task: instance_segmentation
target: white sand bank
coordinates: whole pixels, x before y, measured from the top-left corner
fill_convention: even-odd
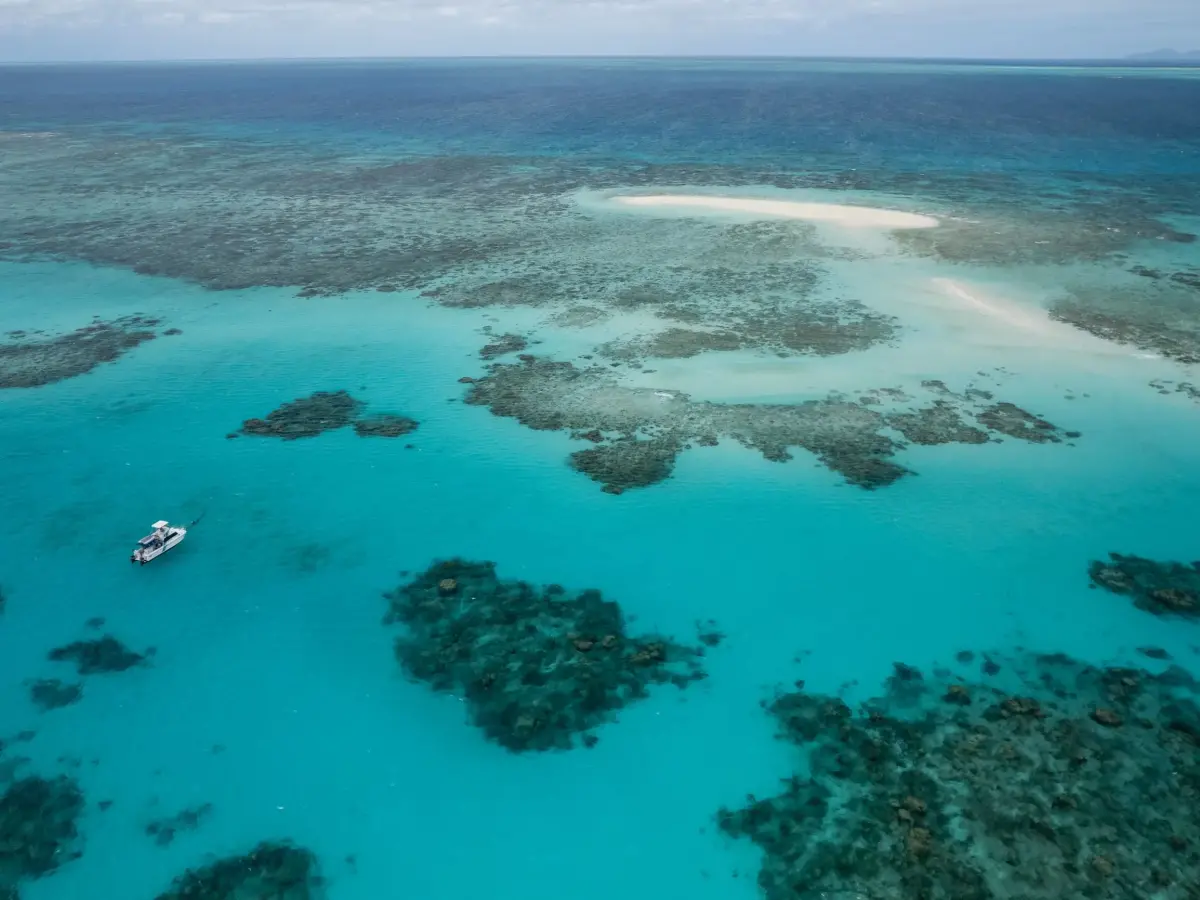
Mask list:
[[[645,195],[641,196],[619,196],[612,198],[616,203],[631,207],[674,209],[692,209],[798,219],[856,228],[897,229],[932,228],[939,224],[937,218],[894,210],[845,205],[703,195]]]

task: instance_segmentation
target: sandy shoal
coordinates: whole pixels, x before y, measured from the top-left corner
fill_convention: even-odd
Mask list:
[[[674,209],[694,209],[800,219],[858,228],[897,229],[932,228],[940,224],[936,218],[902,211],[847,205],[701,195],[647,195],[643,196],[620,196],[613,198],[619,204],[632,207]]]
[[[1078,351],[1105,356],[1134,357],[1145,359],[1157,359],[1156,355],[1137,351],[1126,345],[1109,341],[1080,330],[1069,324],[1053,320],[1047,311],[1001,297],[979,286],[948,278],[933,278],[933,286],[944,295],[954,299],[961,309],[978,314],[987,322],[988,333],[992,338],[1003,339],[1002,331],[1007,330],[1009,335],[1021,335],[1029,342],[1059,349]]]

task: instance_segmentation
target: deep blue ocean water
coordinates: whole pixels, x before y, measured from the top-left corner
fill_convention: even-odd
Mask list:
[[[1191,381],[1193,367],[1143,346],[1105,341],[1044,317],[1059,292],[1118,287],[1143,304],[1138,262],[1184,273],[1200,268],[1200,243],[1112,236],[1157,222],[1186,234],[1200,225],[1200,80],[1190,71],[714,62],[485,62],[30,66],[0,69],[0,330],[62,332],[139,312],[178,329],[80,375],[40,387],[0,389],[0,736],[31,772],[71,774],[85,791],[81,857],[21,886],[23,900],[154,898],[184,869],[269,839],[291,839],[317,853],[331,898],[755,898],[758,852],[718,833],[715,810],[770,791],[796,764],[759,704],[779,684],[861,699],[878,694],[894,663],[952,667],[957,652],[1063,652],[1089,663],[1166,667],[1136,652],[1150,644],[1200,676],[1196,623],[1155,617],[1088,585],[1087,563],[1114,550],[1164,560],[1195,559],[1200,411],[1186,393],[1154,391],[1151,380]],[[840,390],[976,383],[1083,436],[1073,446],[1022,442],[908,447],[898,459],[919,474],[872,492],[849,485],[801,449],[782,465],[730,441],[681,453],[670,480],[613,496],[563,462],[576,447],[562,431],[534,430],[464,402],[460,376],[482,377],[483,327],[527,333],[534,352],[576,361],[647,326],[620,313],[587,328],[562,317],[601,285],[609,268],[654,282],[696,262],[721,219],[661,220],[663,242],[625,242],[618,212],[558,224],[593,182],[598,191],[698,190],[896,207],[996,225],[939,256],[821,234],[820,290],[894,315],[904,330],[893,342],[837,356],[779,356],[757,348],[650,362],[618,377],[716,402],[791,403]],[[380,595],[440,557],[494,560],[502,576],[604,591],[639,628],[692,639],[696,621],[714,619],[726,639],[705,657],[709,678],[684,690],[663,686],[598,730],[594,749],[522,754],[507,753],[470,725],[459,698],[402,677]],[[360,439],[349,428],[290,442],[225,435],[295,396],[336,389],[422,423],[403,440]],[[42,713],[29,702],[28,679],[68,676],[46,651],[87,635],[92,616],[136,651],[154,646],[153,665],[86,678],[79,703]],[[415,284],[475,284],[535,265],[564,293],[497,306],[444,308]],[[156,518],[187,522],[204,514],[183,546],[149,567],[130,567],[129,548]],[[164,848],[143,833],[149,821],[207,802],[212,814]],[[1189,334],[1199,292],[1162,319]],[[987,301],[985,314],[936,287],[948,279]],[[749,250],[733,262],[745,284],[758,263]],[[504,251],[475,258],[493,235]],[[400,290],[368,289],[396,277]]]

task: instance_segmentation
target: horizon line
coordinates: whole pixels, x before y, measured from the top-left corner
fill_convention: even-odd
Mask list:
[[[1051,64],[1058,65],[1115,64],[1138,68],[1200,68],[1200,59],[1183,55],[1179,57],[1151,57],[1141,54],[1119,57],[1066,56],[1062,57],[931,56],[813,55],[749,54],[670,54],[640,53],[622,54],[602,53],[580,54],[411,54],[390,56],[362,55],[231,57],[130,58],[105,59],[57,58],[33,60],[0,60],[0,66],[78,65],[181,64],[339,62],[472,61],[532,61],[655,60],[700,61],[717,60],[740,61],[841,62],[975,64]]]

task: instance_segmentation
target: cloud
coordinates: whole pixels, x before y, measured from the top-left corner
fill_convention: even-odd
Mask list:
[[[480,20],[571,18],[613,15],[636,18],[690,16],[706,21],[763,20],[825,24],[843,21],[881,21],[891,19],[929,19],[936,16],[967,17],[982,21],[1118,16],[1134,12],[1134,0],[457,0],[451,5],[442,0],[0,0],[0,27],[40,26],[49,22],[72,24],[82,19],[130,23],[171,21],[234,26],[249,19],[299,19],[337,24],[352,19],[407,20],[434,17]],[[1198,19],[1196,0],[1138,0],[1135,10],[1140,18]]]
[[[0,0],[0,58],[115,58],[154,58],[292,55],[408,55],[540,53],[759,53],[813,55],[988,55],[997,56],[1116,55],[1164,45],[1200,46],[1200,0]],[[83,37],[60,41],[62,34],[93,34],[90,50]],[[43,46],[26,39],[27,35],[48,36]]]

